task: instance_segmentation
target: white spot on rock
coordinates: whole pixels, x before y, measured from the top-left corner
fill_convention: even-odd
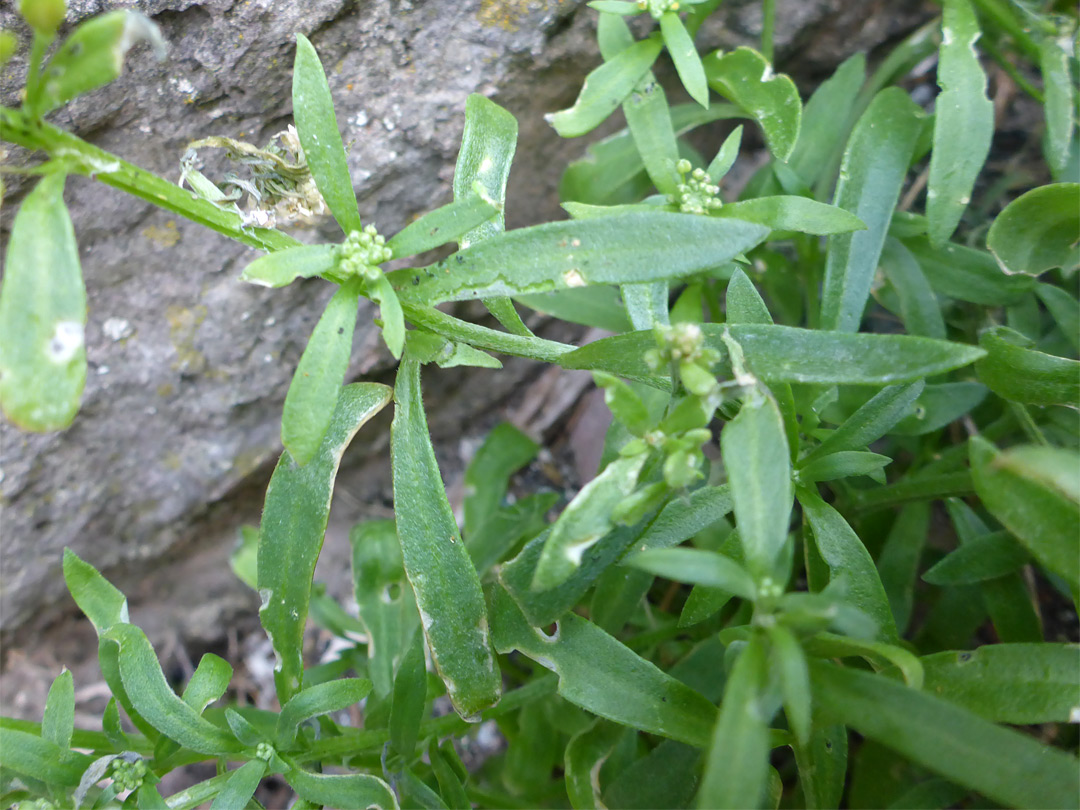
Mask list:
[[[104,335],[111,340],[115,342],[131,336],[134,331],[129,321],[123,318],[111,317],[103,323],[102,328]]]

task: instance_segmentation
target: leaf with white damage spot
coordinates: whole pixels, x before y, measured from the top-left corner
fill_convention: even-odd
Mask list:
[[[421,363],[407,351],[397,374],[395,389],[395,413],[391,431],[392,468],[397,529],[406,574],[413,589],[431,656],[456,711],[467,720],[499,701],[502,680],[489,639],[487,612],[478,575],[462,539],[446,494],[430,439],[421,396],[420,379]]]
[[[317,452],[308,464],[299,467],[287,451],[283,452],[268,486],[261,524],[258,560],[258,589],[263,602],[259,617],[279,658],[275,671],[275,682],[280,702],[284,704],[301,689],[303,674],[302,645],[314,569],[320,552],[327,523],[334,479],[343,453],[360,427],[391,400],[391,388],[373,382],[347,385],[342,389],[328,429]]]
[[[0,287],[0,406],[9,420],[22,429],[38,432],[62,430],[71,423],[79,407],[87,371],[84,332],[87,312],[86,298],[73,227],[63,200],[64,174],[45,176],[25,199],[16,215],[8,247],[2,287]]]
[[[543,224],[493,236],[428,267],[397,270],[388,274],[403,303],[432,305],[441,302],[540,293],[595,284],[625,284],[673,279],[715,268],[764,241],[770,228],[740,220],[690,216],[670,212],[634,211],[626,214]]]
[[[970,200],[975,181],[988,154],[994,130],[994,108],[986,93],[987,80],[974,47],[980,35],[978,21],[969,0],[945,0],[942,27],[943,36],[938,69],[938,83],[942,90],[935,102],[933,149],[930,160],[927,199],[930,241],[938,247],[947,241],[954,231]]]

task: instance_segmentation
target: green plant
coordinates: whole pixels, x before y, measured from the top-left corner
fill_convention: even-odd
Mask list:
[[[1078,157],[1074,58],[1064,46],[1077,22],[1021,2],[945,0],[942,19],[913,34],[867,78],[863,54],[851,58],[803,105],[793,81],[771,68],[773,3],[766,0],[763,48],[699,56],[691,39],[718,3],[595,2],[603,64],[591,74],[574,106],[549,118],[561,135],[584,135],[621,106],[628,128],[594,145],[562,178],[568,219],[504,233],[502,207],[517,135],[514,117],[481,96],[469,97],[452,201],[387,239],[360,221],[326,79],[311,43],[298,35],[293,91],[296,132],[263,149],[222,138],[200,141],[253,159],[257,176],[212,183],[185,157],[186,192],[43,121],[44,113],[116,76],[133,33],[154,29],[129,11],[83,22],[41,67],[55,28],[55,2],[22,6],[35,31],[23,108],[0,110],[0,137],[48,155],[13,227],[0,303],[0,406],[25,429],[60,430],[74,419],[85,374],[85,295],[62,191],[65,174],[85,173],[269,253],[244,269],[243,281],[275,287],[318,276],[338,286],[301,359],[283,409],[281,459],[268,486],[261,527],[245,529],[234,570],[263,598],[259,617],[275,649],[278,713],[215,703],[227,692],[232,667],[207,654],[179,696],[168,685],[147,637],[128,620],[125,597],[70,550],[63,561],[67,587],[98,632],[101,667],[113,695],[99,731],[74,730],[72,675],[55,680],[40,724],[0,717],[0,788],[3,806],[247,807],[264,775],[283,774],[303,807],[636,806],[750,807],[867,805],[950,806],[987,800],[1008,806],[1075,807],[1080,789],[1075,756],[1080,667],[1077,646],[1047,641],[1036,599],[1075,605],[1080,592],[1079,311],[1076,298]],[[489,350],[592,371],[613,416],[599,473],[547,523],[559,496],[540,492],[506,504],[509,479],[539,447],[510,424],[495,428],[467,469],[463,527],[454,518],[430,441],[420,387],[424,364],[500,366]],[[363,522],[351,534],[357,617],[312,586],[338,464],[353,435],[391,400],[395,520]],[[989,53],[1045,103],[1047,162],[1055,182],[1018,196],[992,221],[970,206],[995,127],[982,64],[972,44],[983,28]],[[738,126],[708,162],[678,135],[726,117],[756,121],[772,157],[733,201],[719,193],[741,145]],[[384,342],[401,362],[394,387],[344,381],[360,297],[377,302]],[[345,234],[340,244],[302,245],[267,225],[279,205],[330,210]],[[580,348],[533,336],[512,302],[618,333]],[[510,749],[468,772],[451,743],[477,719],[497,721]],[[931,116],[894,84],[936,50],[942,93]],[[347,641],[337,661],[305,667],[301,646],[308,616]],[[218,763],[218,775],[165,799],[155,785],[169,770],[204,759]],[[651,69],[665,45],[694,104],[670,106]],[[482,299],[506,331],[462,321],[435,309],[439,302]],[[460,250],[429,266],[383,272],[378,265],[454,241]],[[898,204],[913,169],[927,182],[925,217]],[[636,41],[622,18],[645,10],[661,32]],[[336,713],[364,700],[364,728],[347,726]],[[1007,725],[1058,724],[1040,740]],[[431,717],[431,702],[445,694],[456,713]],[[1042,91],[1025,80],[1032,59],[1041,67]],[[932,513],[950,524],[930,544]]]

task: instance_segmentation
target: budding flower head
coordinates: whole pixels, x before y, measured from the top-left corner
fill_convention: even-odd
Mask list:
[[[24,19],[37,33],[52,36],[66,16],[67,8],[66,0],[20,0],[19,13]]]
[[[638,0],[637,4],[640,9],[644,11],[648,11],[653,18],[659,20],[662,15],[669,11],[676,11],[680,8],[678,0]]]
[[[256,757],[261,760],[268,761],[272,758],[275,752],[273,747],[269,744],[261,741],[256,747]]]
[[[392,258],[392,250],[386,246],[384,237],[379,235],[374,225],[367,225],[363,230],[351,232],[341,247],[342,254],[341,267],[349,275],[361,275],[370,279],[382,273],[377,266]]]
[[[722,202],[719,197],[719,186],[710,183],[707,173],[700,168],[694,169],[688,160],[682,159],[676,163],[676,169],[680,176],[680,181],[676,187],[676,193],[668,195],[669,203],[678,206],[681,212],[703,215],[722,206]]]
[[[112,761],[110,768],[110,775],[117,787],[122,791],[136,790],[141,786],[148,771],[145,761],[140,758],[132,761],[123,758],[119,758]]]

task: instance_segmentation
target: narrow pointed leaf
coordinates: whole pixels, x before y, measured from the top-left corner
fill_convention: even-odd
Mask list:
[[[304,35],[298,33],[292,88],[293,113],[301,145],[313,178],[327,205],[346,234],[361,230],[362,226],[343,143],[335,115],[331,94],[322,65],[314,48]]]
[[[759,577],[771,573],[773,563],[787,538],[791,507],[794,495],[792,487],[790,454],[779,409],[773,399],[755,388],[743,404],[738,414],[721,432],[721,449],[729,479],[738,529],[750,568]]]
[[[866,58],[865,53],[857,53],[841,63],[832,76],[818,87],[808,101],[803,112],[801,129],[798,141],[788,163],[809,187],[816,187],[823,174],[827,171],[833,154],[844,138],[858,93],[865,80]]]
[[[1009,305],[1021,301],[1036,285],[1034,277],[1021,274],[1011,276],[1001,272],[1000,267],[990,253],[949,242],[940,248],[934,248],[925,236],[902,239],[904,244],[918,263],[925,277],[935,292],[951,298],[989,306]]]
[[[716,552],[686,547],[660,549],[656,548],[630,554],[622,561],[622,565],[630,566],[675,581],[691,584],[698,584],[721,589],[741,598],[751,600],[756,599],[756,588],[753,579],[747,571],[735,561]]]
[[[281,434],[283,445],[298,465],[306,465],[317,453],[332,419],[349,362],[362,281],[354,278],[341,287],[330,300],[314,329],[298,365],[284,402]]]
[[[940,246],[952,235],[970,200],[975,181],[988,155],[994,130],[994,106],[986,94],[987,81],[974,46],[981,33],[974,9],[968,0],[945,0],[943,13],[942,35],[937,78],[942,91],[935,101],[933,149],[930,160],[927,196],[927,210],[930,243]]]
[[[949,585],[970,584],[995,579],[1017,571],[1030,561],[1030,556],[1007,531],[999,531],[978,536],[964,542],[960,547],[948,554],[923,574],[923,581],[936,585]]]
[[[127,693],[139,714],[155,728],[185,747],[204,754],[223,755],[239,750],[240,745],[231,734],[210,723],[172,691],[164,676],[153,648],[141,629],[129,624],[116,624],[102,634],[103,640],[114,642],[119,646],[118,659],[121,678]]]
[[[416,631],[411,642],[401,657],[394,681],[389,723],[390,745],[397,754],[406,760],[411,760],[416,747],[426,699],[427,677],[423,635]]]
[[[668,309],[669,285],[666,281],[639,284],[624,284],[620,288],[628,319],[634,330],[650,330],[657,326],[667,326],[670,322]]]
[[[72,223],[63,200],[65,175],[53,174],[42,178],[19,207],[12,228],[0,291],[0,407],[11,422],[24,430],[43,432],[61,430],[69,426],[78,410],[87,370],[84,333],[87,314],[86,297]]]
[[[296,792],[299,797],[317,806],[327,806],[343,810],[400,810],[397,798],[389,786],[380,778],[365,774],[321,774],[293,768],[284,774],[285,780]]]
[[[599,770],[625,731],[623,727],[599,719],[587,729],[572,737],[566,747],[564,755],[564,768],[567,792],[573,810],[600,810],[603,806],[599,793]]]
[[[66,585],[76,603],[91,622],[99,634],[114,624],[128,621],[128,609],[126,597],[100,574],[93,566],[85,562],[69,549],[65,549],[63,559],[63,572]]]
[[[930,522],[929,503],[917,502],[903,507],[894,521],[877,560],[878,571],[892,611],[899,634],[903,636],[911,618],[916,582],[921,554],[927,540]]]
[[[740,123],[730,134],[722,144],[716,155],[707,168],[706,173],[712,183],[718,185],[734,164],[739,154],[742,137],[743,127]]]
[[[510,476],[532,460],[540,449],[535,441],[509,422],[503,422],[493,428],[477,451],[465,472],[464,524],[466,534],[470,535],[479,530],[483,523],[494,515],[507,491]]]
[[[883,468],[893,461],[890,457],[866,451],[840,451],[819,458],[798,468],[798,479],[805,483],[831,481],[848,477],[869,476],[879,483],[884,484],[886,480]]]
[[[259,759],[255,759],[247,762],[239,768],[232,771],[224,786],[211,805],[210,810],[234,810],[247,807],[267,769],[267,763]]]
[[[420,389],[420,363],[407,355],[398,371],[395,393],[395,413],[391,433],[392,462],[397,529],[407,576],[414,591],[428,648],[456,711],[465,719],[498,701],[501,686],[499,673],[490,644],[486,609],[478,576],[463,542],[446,495],[427,427]]]
[[[831,725],[815,724],[808,744],[800,745],[797,741],[793,748],[800,781],[808,810],[835,810],[839,807],[846,783],[848,760],[848,730],[842,725]]]
[[[840,331],[858,331],[889,225],[923,123],[924,113],[900,88],[889,88],[878,94],[857,122],[847,145],[834,200],[835,205],[854,214],[867,226],[866,230],[832,236],[829,241],[823,290],[821,318],[823,328]]]
[[[680,497],[672,499],[649,525],[632,547],[637,550],[656,549],[677,546],[712,525],[731,512],[733,503],[729,485],[704,486],[692,492],[685,498]]]
[[[653,74],[649,71],[623,104],[623,111],[635,145],[651,181],[661,194],[673,194],[679,181],[675,166],[680,156],[670,109],[663,88],[656,80]]]
[[[1037,188],[1012,201],[995,219],[987,235],[987,246],[1006,273],[1035,276],[1058,266],[1071,273],[1080,263],[1080,218],[1076,217],[1077,202],[1080,198],[1080,183],[1058,183]]]
[[[503,654],[515,649],[559,675],[558,693],[574,704],[617,723],[699,746],[707,741],[717,710],[704,696],[662,671],[588,621],[573,614],[563,616],[553,637],[530,625],[508,594],[501,587],[495,587],[493,602],[493,636],[498,650]]]
[[[867,227],[856,215],[836,206],[818,202],[804,197],[779,195],[758,198],[727,204],[713,214],[719,217],[730,217],[767,226],[774,231],[790,231],[818,235],[839,234],[863,230]]]
[[[336,269],[340,256],[340,249],[338,245],[320,244],[293,247],[267,254],[248,264],[240,275],[240,280],[260,286],[275,288],[286,286],[298,278],[309,278],[326,274]]]
[[[347,678],[332,681],[308,687],[294,695],[282,708],[278,718],[275,733],[275,746],[277,750],[284,751],[289,750],[294,743],[300,724],[313,717],[345,709],[357,703],[370,693],[373,684],[367,679]]]
[[[1007,327],[1002,326],[989,328],[981,334],[979,340],[980,345],[987,353],[985,357],[977,361],[975,366],[979,379],[995,393],[1008,400],[1037,405],[1049,405],[1060,404],[1075,407],[1080,398],[1080,362],[1037,351],[1029,339]]]
[[[900,314],[908,334],[941,339],[947,337],[940,304],[918,262],[907,248],[898,240],[891,237],[886,240],[880,260],[881,268],[900,300]]]
[[[713,733],[706,759],[702,783],[697,799],[697,806],[703,810],[730,808],[755,808],[761,806],[768,775],[769,736],[764,694],[767,681],[766,654],[761,638],[753,635],[739,656],[726,684],[720,712]]]
[[[667,11],[659,18],[660,29],[668,52],[672,59],[683,85],[692,98],[705,108],[709,108],[709,90],[703,65],[692,38],[676,11]]]
[[[731,219],[692,217],[670,212],[635,212],[624,215],[545,224],[516,230],[486,240],[426,268],[397,270],[388,275],[404,302],[434,303],[502,295],[532,294],[593,284],[621,284],[667,280],[705,270],[723,263],[760,243],[769,231],[766,227]]]
[[[359,383],[343,387],[328,430],[317,453],[307,465],[299,467],[287,451],[282,454],[267,489],[261,524],[258,560],[258,589],[263,602],[259,617],[279,658],[275,679],[280,700],[285,703],[300,689],[303,671],[302,642],[306,623],[312,578],[326,529],[334,479],[343,453],[360,427],[389,403],[391,391],[387,386],[371,383]]]
[[[70,748],[74,725],[74,710],[75,706],[73,677],[70,671],[65,669],[54,680],[49,690],[45,705],[41,727],[41,736],[63,749]]]
[[[385,244],[393,251],[394,258],[400,258],[420,253],[450,242],[461,241],[464,247],[476,240],[466,240],[465,236],[501,212],[491,201],[482,198],[474,193],[470,193],[421,217],[408,225]]]
[[[911,384],[886,387],[862,406],[820,445],[800,460],[800,467],[811,461],[822,458],[832,453],[864,449],[886,433],[905,416],[924,389],[924,384],[920,381]]]
[[[1080,354],[1080,301],[1064,289],[1047,284],[1039,284],[1035,289],[1036,294],[1053,317],[1062,333],[1071,344],[1076,352]]]
[[[770,151],[778,160],[787,160],[792,154],[799,136],[802,114],[802,105],[795,83],[786,75],[773,73],[772,65],[758,52],[746,47],[740,47],[726,54],[717,51],[703,61],[709,86],[741,107],[755,119],[762,128]]]
[[[386,275],[378,275],[374,281],[368,283],[368,292],[371,298],[380,308],[380,316],[383,323],[382,328],[382,336],[387,347],[395,358],[400,358],[404,349],[406,334],[403,310],[397,294],[393,288]],[[347,370],[348,354],[345,358]],[[355,325],[355,308],[353,321]],[[351,350],[351,340],[348,348]]]
[[[53,742],[28,732],[0,726],[0,748],[4,753],[4,769],[35,779],[43,780],[51,784],[74,787],[79,784],[82,775],[94,760],[86,754],[64,750]]]
[[[782,625],[776,624],[767,628],[775,670],[778,672],[785,711],[789,725],[799,744],[804,745],[809,743],[811,727],[811,693],[806,656],[798,640],[790,630]]]
[[[563,137],[576,137],[587,133],[604,121],[630,94],[639,81],[651,67],[661,50],[662,44],[658,38],[651,38],[636,43],[591,72],[587,77],[576,102],[571,108],[545,116],[545,120]]]
[[[1045,148],[1046,159],[1055,180],[1060,180],[1068,165],[1071,145],[1075,135],[1077,90],[1070,67],[1069,45],[1065,45],[1060,37],[1046,36],[1040,44],[1040,67],[1043,78],[1045,95],[1044,110],[1046,122]]]
[[[829,713],[869,739],[874,739],[920,765],[1004,805],[1018,807],[1076,807],[1080,788],[1080,768],[1075,758],[1013,730],[1002,728],[950,703],[882,677],[818,662],[810,667],[815,696]]]

